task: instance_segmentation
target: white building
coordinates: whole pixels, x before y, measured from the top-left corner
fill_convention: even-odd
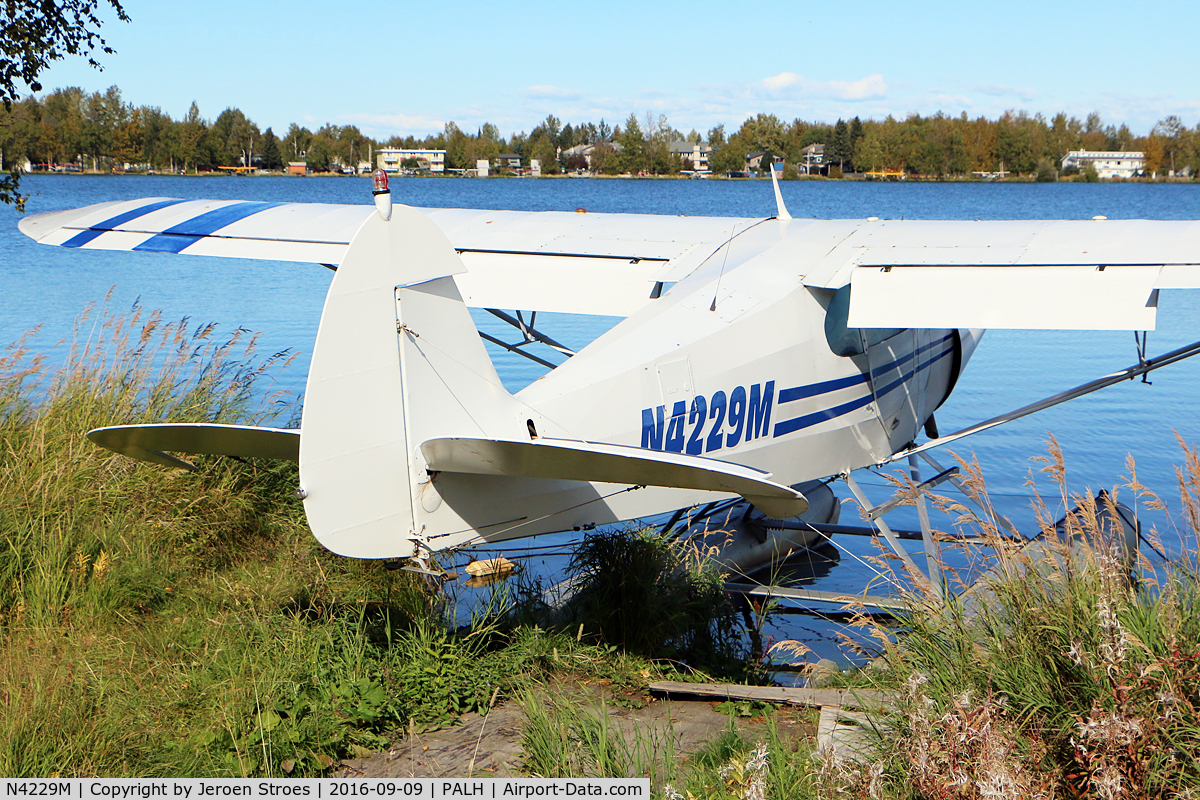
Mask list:
[[[1140,151],[1081,151],[1071,151],[1063,158],[1061,165],[1064,170],[1073,167],[1083,170],[1088,165],[1093,166],[1100,178],[1131,178],[1144,170],[1144,153]]]
[[[376,163],[388,173],[397,173],[401,171],[403,161],[411,159],[415,160],[420,164],[422,169],[427,169],[433,174],[444,174],[446,150],[380,148],[375,152],[376,158]]]

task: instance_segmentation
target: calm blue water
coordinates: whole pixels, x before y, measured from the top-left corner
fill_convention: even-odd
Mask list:
[[[34,347],[48,352],[71,331],[75,316],[111,289],[113,309],[124,310],[136,301],[171,318],[217,323],[227,332],[242,327],[262,332],[260,353],[291,349],[300,355],[279,384],[297,391],[302,385],[330,272],[316,265],[58,249],[38,246],[16,231],[17,213],[0,207],[0,261],[5,302],[0,317],[0,342],[9,342],[36,325],[43,326]],[[956,451],[979,458],[998,506],[1020,524],[1030,523],[1028,479],[1051,431],[1067,453],[1069,490],[1077,492],[1120,484],[1129,454],[1136,458],[1138,479],[1178,509],[1175,465],[1181,462],[1176,434],[1191,445],[1200,440],[1196,409],[1200,388],[1199,360],[1169,367],[1152,375],[1153,385],[1127,383],[967,440]],[[791,213],[796,217],[962,219],[1087,219],[1099,213],[1110,218],[1200,219],[1200,187],[1186,185],[1056,184],[966,184],[798,182],[781,186]],[[762,182],[619,180],[494,180],[404,179],[392,184],[396,200],[422,206],[512,209],[743,216],[770,215],[775,211],[770,185]],[[1136,362],[1133,339],[1130,333],[994,332],[988,332],[952,398],[937,416],[941,432],[949,432]],[[229,178],[30,176],[23,180],[32,213],[145,196],[314,202],[370,203],[369,180],[357,178]],[[1159,329],[1149,335],[1153,355],[1200,338],[1200,292],[1163,292],[1159,302]],[[811,585],[839,591],[864,587],[870,576],[852,557],[874,552],[870,540],[848,541],[839,566]],[[545,315],[538,322],[567,346],[580,347],[613,322]],[[497,366],[512,389],[537,376],[523,359],[495,351]],[[1142,511],[1143,519],[1159,528],[1172,551],[1196,545],[1174,529],[1171,517]],[[790,622],[783,634],[821,640],[829,631],[819,625],[798,631]],[[494,334],[510,338],[507,326],[477,317]],[[862,477],[881,498],[886,495],[880,478]],[[1036,485],[1049,494],[1057,490],[1039,476]],[[847,505],[842,520],[855,516]]]

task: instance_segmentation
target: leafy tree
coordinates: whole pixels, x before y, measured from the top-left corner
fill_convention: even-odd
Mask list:
[[[890,166],[887,162],[881,134],[877,125],[867,132],[859,143],[853,157],[854,161],[860,170],[865,169],[872,171],[877,171],[885,167]]]
[[[272,128],[269,127],[263,134],[261,144],[261,164],[264,169],[273,170],[281,169],[284,165],[279,141],[273,132]]]
[[[153,167],[157,167],[168,161],[170,157],[168,139],[170,131],[175,125],[168,114],[164,113],[161,108],[145,106],[137,110],[141,129],[141,160]]]
[[[623,172],[636,173],[646,169],[646,155],[645,140],[636,114],[631,113],[626,121],[625,130],[616,137],[622,148],[618,156],[619,169]]]
[[[118,124],[113,134],[112,157],[118,166],[138,161],[142,153],[143,139],[140,118],[140,110],[134,109],[131,114],[130,118]]]
[[[43,105],[46,115],[54,121],[55,129],[55,161],[75,161],[83,151],[83,123],[82,108],[85,94],[78,86],[54,91],[44,99]]]
[[[1057,171],[1049,158],[1042,158],[1037,165],[1034,179],[1038,182],[1053,182],[1057,181]]]
[[[1080,142],[1082,149],[1094,151],[1106,150],[1108,146],[1108,138],[1105,132],[1101,115],[1098,111],[1093,111],[1088,115],[1084,124],[1084,130],[1080,137]]]
[[[303,155],[307,150],[313,137],[312,133],[306,128],[291,122],[287,133],[282,141],[285,158],[289,161],[298,161],[303,159]]]
[[[527,144],[525,150],[527,156],[530,160],[535,159],[539,160],[541,169],[543,174],[557,174],[561,171],[557,158],[557,147],[554,140],[544,135],[538,137]]]
[[[475,167],[470,154],[471,144],[469,137],[451,120],[444,127],[445,148],[437,148],[446,150],[445,163],[446,168],[461,169]]]
[[[118,0],[43,0],[7,0],[3,22],[0,26],[0,96],[6,112],[11,111],[13,103],[18,97],[21,83],[34,92],[42,91],[39,74],[53,61],[72,55],[84,56],[94,68],[102,69],[93,54],[98,50],[106,54],[115,53],[99,35],[100,22],[97,12],[102,4],[111,5],[121,22],[129,19]],[[13,204],[23,212],[26,198],[19,193],[19,172],[14,170],[0,181],[0,202]]]
[[[1164,167],[1175,173],[1177,156],[1181,155],[1183,140],[1183,134],[1186,128],[1179,116],[1171,115],[1157,122],[1150,134],[1161,139],[1164,151]]]
[[[244,166],[250,166],[254,143],[260,136],[258,126],[250,121],[240,109],[228,108],[218,116],[210,129],[215,138],[214,143],[219,149],[215,155],[221,165],[233,165],[240,159],[244,161]]]
[[[207,130],[207,124],[201,116],[197,103],[193,101],[186,116],[180,126],[177,155],[185,172],[190,164],[195,167],[200,156],[200,144]]]
[[[614,146],[607,142],[597,142],[594,147],[591,156],[591,170],[603,174],[616,174],[620,168],[619,160]]]
[[[1145,138],[1142,149],[1144,153],[1144,173],[1155,176],[1164,169],[1165,146],[1161,137],[1152,134]]]
[[[101,160],[109,160],[112,156],[112,148],[117,127],[129,119],[130,109],[122,102],[120,89],[112,85],[103,95],[98,92],[86,97],[82,105],[83,117],[83,149],[92,156],[93,168],[98,168]]]
[[[322,136],[314,136],[308,147],[305,159],[308,170],[312,172],[325,172],[329,170],[330,164],[330,157],[328,143],[327,139]]]

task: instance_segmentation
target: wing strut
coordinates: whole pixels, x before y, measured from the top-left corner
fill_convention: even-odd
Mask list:
[[[551,362],[522,349],[526,344],[541,343],[565,355],[569,358],[576,353],[535,328],[537,311],[533,311],[527,324],[519,309],[515,318],[503,311],[487,307],[487,312],[509,324],[521,332],[524,341],[510,344],[482,331],[479,332],[480,337],[509,351],[527,358],[551,369],[557,366]]]
[[[1023,407],[916,446],[907,448],[879,462],[879,467],[934,448],[943,446],[971,435],[1083,396],[1123,381],[1130,380],[1200,353],[1200,340],[1147,361],[1139,357],[1139,363],[1130,367],[1059,393]]]

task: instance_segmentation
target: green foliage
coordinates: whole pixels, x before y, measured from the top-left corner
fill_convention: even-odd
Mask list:
[[[279,141],[270,127],[263,134],[261,145],[261,163],[263,168],[270,170],[275,170],[282,169],[284,165]]]
[[[715,705],[715,710],[720,713],[743,718],[758,718],[766,716],[775,708],[769,703],[751,700],[736,701],[728,700]]]
[[[377,749],[408,725],[444,723],[506,696],[532,678],[561,668],[631,680],[646,666],[563,635],[527,628],[502,631],[493,621],[505,604],[464,632],[447,629],[445,601],[416,576],[329,554],[312,539],[295,496],[295,464],[197,457],[198,473],[188,473],[137,462],[95,447],[83,435],[90,427],[129,422],[204,421],[247,424],[270,423],[282,398],[260,396],[255,383],[282,366],[285,355],[259,360],[241,332],[220,341],[213,325],[190,327],[135,308],[130,314],[88,313],[79,319],[77,342],[59,368],[30,353],[27,339],[9,348],[0,359],[0,554],[0,757],[0,773],[10,776],[219,776],[320,774],[338,759]]]
[[[331,165],[354,166],[382,146],[412,149],[445,149],[448,169],[473,169],[478,159],[491,160],[503,152],[517,153],[525,163],[538,158],[544,174],[553,175],[565,168],[557,154],[581,143],[604,145],[592,157],[591,170],[600,174],[638,173],[672,175],[684,168],[681,160],[669,153],[669,142],[686,138],[661,115],[629,116],[622,130],[601,122],[565,123],[550,114],[530,131],[503,138],[495,124],[483,123],[474,136],[448,121],[440,132],[425,136],[397,135],[380,142],[365,136],[354,126],[325,125],[315,132],[293,122],[283,137],[264,132],[238,108],[225,109],[214,121],[205,120],[194,102],[182,120],[173,120],[158,107],[124,105],[118,87],[87,95],[77,88],[57,89],[41,97],[31,96],[0,110],[0,150],[9,167],[28,158],[35,164],[82,162],[87,168],[104,171],[124,163],[158,169],[213,170],[259,153],[268,170],[307,159],[312,170],[328,169]],[[813,143],[825,144],[825,164],[846,171],[900,170],[916,176],[943,178],[1003,170],[1032,177],[1043,159],[1055,165],[1072,149],[1145,151],[1147,175],[1200,167],[1200,127],[1190,130],[1176,117],[1161,119],[1149,136],[1134,136],[1126,125],[1105,125],[1097,112],[1088,116],[1086,123],[1060,112],[1049,122],[1043,115],[1011,110],[997,119],[911,114],[902,120],[837,120],[834,125],[797,119],[788,124],[773,114],[751,115],[731,134],[720,124],[708,131],[711,172],[743,171],[747,153],[766,152],[782,156],[787,164],[800,165],[802,148]],[[702,138],[693,130],[687,140]]]
[[[651,529],[606,531],[587,535],[573,555],[567,571],[575,592],[554,620],[566,630],[575,630],[581,625],[584,634],[644,657],[667,658],[709,671],[745,678],[753,674],[753,666],[747,659],[738,618],[724,590],[720,572],[689,545],[665,539]]]
[[[534,776],[548,778],[591,777],[611,778],[646,777],[656,784],[675,779],[674,732],[635,725],[630,742],[602,704],[597,710],[585,709],[568,701],[544,698],[531,691],[526,693],[521,702],[527,721],[522,736],[525,771]]]
[[[1058,174],[1052,162],[1048,159],[1041,159],[1037,165],[1035,176],[1036,182],[1056,182],[1058,178]]]
[[[1083,168],[1082,172],[1085,182],[1093,183],[1099,181],[1099,174],[1094,164],[1089,163]]]
[[[106,54],[114,52],[99,35],[100,20],[97,14],[101,4],[111,5],[120,20],[129,20],[119,0],[60,0],[56,2],[30,3],[7,3],[4,24],[0,28],[0,96],[5,112],[10,112],[23,84],[34,92],[42,91],[39,75],[54,61],[63,59],[68,55],[82,55],[94,68],[101,68],[93,55],[97,49]],[[19,193],[19,171],[13,170],[0,181],[0,202],[12,204],[23,212],[26,198]]]

